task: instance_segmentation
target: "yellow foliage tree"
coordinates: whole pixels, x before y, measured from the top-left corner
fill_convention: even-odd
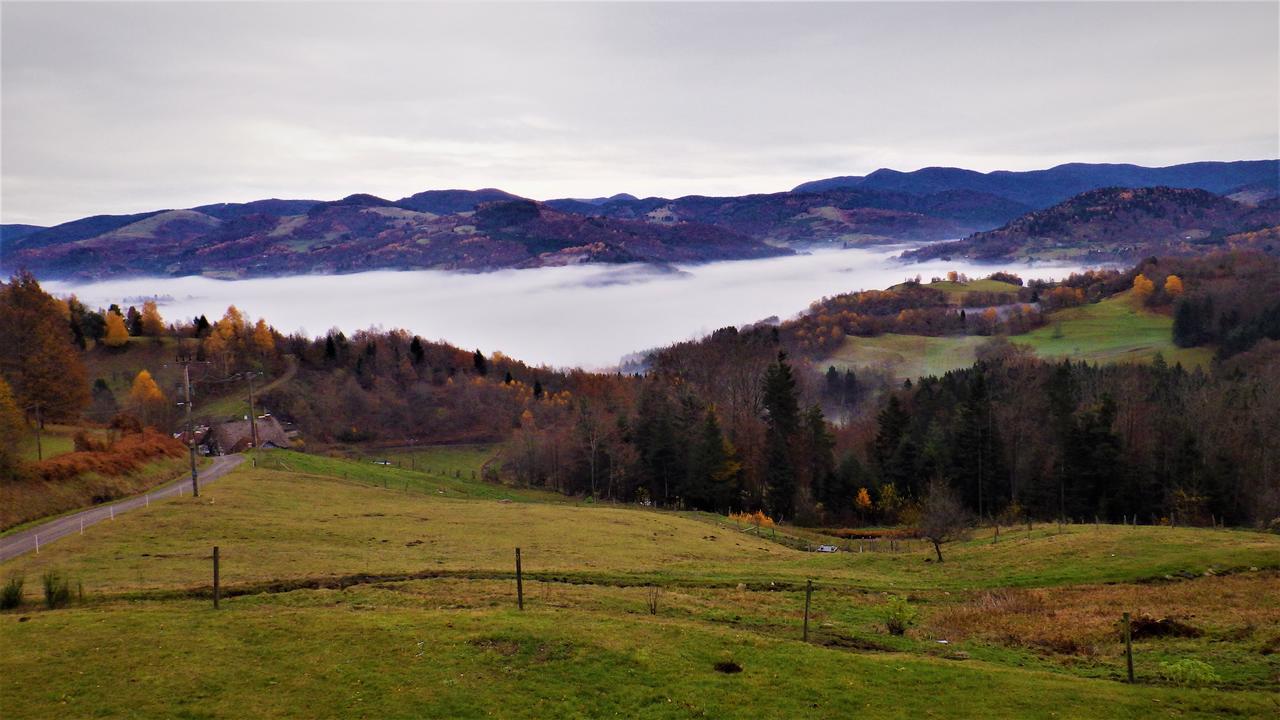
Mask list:
[[[129,396],[131,401],[141,412],[144,422],[149,422],[154,414],[162,408],[165,402],[164,394],[147,369],[143,369],[137,375],[132,384]]]
[[[860,488],[855,499],[855,507],[859,513],[866,514],[871,510],[873,503],[866,487]]]
[[[118,313],[109,311],[106,315],[106,328],[103,343],[108,347],[116,348],[124,346],[128,342],[129,334],[123,317]]]
[[[1164,288],[1167,294],[1171,296],[1176,297],[1182,294],[1184,290],[1183,281],[1176,275],[1171,274],[1165,279]]]
[[[164,322],[158,310],[156,302],[152,300],[148,300],[143,303],[143,307],[141,315],[142,334],[147,336],[158,337],[164,334],[165,328]]]
[[[1145,300],[1151,296],[1155,289],[1154,282],[1148,278],[1143,274],[1138,274],[1135,278],[1133,284],[1134,295],[1141,300]]]
[[[258,352],[265,355],[273,353],[275,349],[275,344],[274,337],[269,327],[264,320],[260,318],[255,325],[252,337],[253,343]]]

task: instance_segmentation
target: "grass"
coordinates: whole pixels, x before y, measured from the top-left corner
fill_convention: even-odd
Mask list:
[[[1031,332],[1009,337],[1011,342],[1027,346],[1043,358],[1068,358],[1098,363],[1151,362],[1158,352],[1171,365],[1179,363],[1188,368],[1209,366],[1214,350],[1206,347],[1178,348],[1172,341],[1172,320],[1167,316],[1148,311],[1135,303],[1129,291],[1096,303],[1057,311],[1047,316],[1048,324]],[[897,378],[912,378],[943,373],[972,365],[976,360],[976,349],[989,338],[978,336],[954,336],[934,337],[911,335],[885,334],[873,337],[848,337],[833,354],[817,363],[821,369],[833,364],[838,368],[885,368]],[[958,284],[942,282],[930,286]]]
[[[1041,357],[1083,359],[1098,362],[1149,362],[1159,352],[1170,365],[1179,362],[1188,368],[1207,366],[1214,352],[1209,348],[1179,348],[1172,342],[1172,318],[1151,312],[1140,306],[1132,297],[1130,290],[1099,302],[1062,310],[1050,315],[1048,324],[1029,333],[1011,338],[1013,342],[1030,346]]]
[[[1275,706],[1268,694],[1134,686],[985,663],[892,653],[869,655],[765,637],[730,627],[643,615],[621,617],[576,609],[532,608],[523,614],[509,607],[434,611],[383,603],[382,593],[356,591],[323,605],[295,607],[231,601],[221,613],[195,602],[119,605],[39,613],[29,622],[0,621],[0,637],[8,649],[0,658],[7,711],[24,718],[104,715],[217,718],[242,716],[251,697],[255,715],[277,717],[627,717],[650,718],[791,716],[798,717],[1150,717],[1154,708],[1183,717],[1212,717],[1224,712],[1259,717]],[[730,659],[744,669],[735,675],[716,672],[713,666]]]
[[[1280,572],[1280,536],[1240,531],[1159,527],[1039,526],[949,545],[941,565],[921,543],[903,541],[903,553],[810,553],[743,531],[719,516],[598,505],[538,502],[549,497],[469,480],[462,471],[488,458],[488,448],[417,449],[439,474],[282,451],[264,452],[194,498],[167,499],[0,565],[0,577],[60,574],[88,596],[65,609],[41,610],[30,593],[24,608],[0,616],[0,693],[13,716],[238,717],[252,701],[255,715],[279,717],[772,717],[1035,717],[1264,716],[1274,711],[1279,654],[1262,654],[1270,642],[1280,647]],[[1114,622],[1122,611],[1183,618],[1204,631],[1202,637],[1137,641],[1138,685],[1126,685]],[[1214,688],[1180,689],[1158,676],[1159,662],[1190,659],[1211,664],[1221,678]],[[902,597],[921,619],[901,637],[888,634],[883,618]],[[223,610],[214,613],[208,600],[211,546],[220,546]],[[526,612],[514,610],[513,549],[522,547]],[[807,579],[814,579],[810,643],[799,642]],[[713,666],[731,660],[743,672],[725,675]]]
[[[115,476],[103,476],[92,472],[84,473],[72,479],[55,482],[28,480],[0,484],[0,535],[21,529],[30,523],[43,520],[97,504],[147,491],[183,476],[189,466],[189,459],[185,458],[161,458],[144,464],[137,472]],[[204,465],[210,462],[202,457],[199,464]]]

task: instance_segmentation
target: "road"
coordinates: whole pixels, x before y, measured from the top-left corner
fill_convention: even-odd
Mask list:
[[[42,548],[59,538],[69,535],[130,510],[147,506],[150,502],[190,492],[190,478],[188,474],[181,479],[143,494],[91,508],[45,522],[22,531],[0,538],[0,563],[29,552]],[[216,480],[243,462],[244,457],[238,454],[214,457],[212,464],[199,472],[199,482],[201,488]]]

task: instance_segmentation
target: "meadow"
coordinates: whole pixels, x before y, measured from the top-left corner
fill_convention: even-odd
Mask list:
[[[1048,315],[1046,325],[1024,334],[1008,336],[1010,342],[1028,347],[1038,356],[1048,359],[1066,358],[1096,363],[1151,362],[1158,353],[1170,366],[1180,362],[1186,368],[1207,368],[1213,356],[1213,349],[1206,347],[1180,348],[1172,342],[1172,320],[1169,316],[1147,310],[1134,301],[1129,291],[1098,302],[1056,311]],[[821,369],[833,364],[838,368],[884,368],[900,379],[935,375],[970,366],[976,361],[976,349],[990,338],[979,336],[945,336],[937,337],[886,333],[871,337],[848,337],[832,355],[816,363]],[[944,282],[929,284],[961,298],[964,291],[972,291],[976,285]]]
[[[489,457],[485,448],[414,451],[435,472],[279,451],[263,452],[196,498],[160,502],[0,566],[0,578],[25,577],[27,604],[0,616],[0,694],[19,717],[111,716],[236,717],[250,701],[260,716],[504,717],[752,717],[788,714],[806,717],[1029,717],[1268,716],[1277,708],[1274,690],[1280,663],[1280,537],[1241,530],[1087,525],[1004,528],[997,543],[989,527],[948,548],[941,565],[920,542],[905,542],[899,552],[843,552],[824,554],[803,551],[809,533],[759,533],[719,516],[580,502],[468,479]],[[1193,637],[1138,637],[1134,647],[1139,683],[1126,685],[1117,621],[1126,610],[1136,617],[1176,618],[1195,629]],[[40,578],[48,571],[62,572],[85,597],[60,610],[43,609],[38,596]],[[1168,673],[1170,662],[1206,662],[1216,674],[1200,687]],[[903,600],[916,620],[901,637],[886,632],[885,617]],[[211,609],[210,554],[220,547],[222,609]],[[513,550],[522,548],[524,611],[517,610]],[[813,579],[809,642],[802,640],[806,583]]]

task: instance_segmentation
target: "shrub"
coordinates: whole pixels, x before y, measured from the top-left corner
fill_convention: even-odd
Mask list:
[[[45,603],[49,609],[64,607],[70,603],[71,593],[68,579],[57,571],[49,571],[43,575],[43,584]]]
[[[23,601],[23,592],[24,578],[20,575],[12,575],[0,590],[0,610],[5,610],[19,607]]]
[[[1182,686],[1201,686],[1214,684],[1222,681],[1211,665],[1204,662],[1192,659],[1183,659],[1178,661],[1160,663],[1160,674],[1165,681]]]
[[[891,635],[900,636],[904,635],[907,629],[916,623],[918,616],[916,609],[910,605],[906,599],[901,597],[895,597],[890,600],[885,611],[884,620],[886,628]]]

